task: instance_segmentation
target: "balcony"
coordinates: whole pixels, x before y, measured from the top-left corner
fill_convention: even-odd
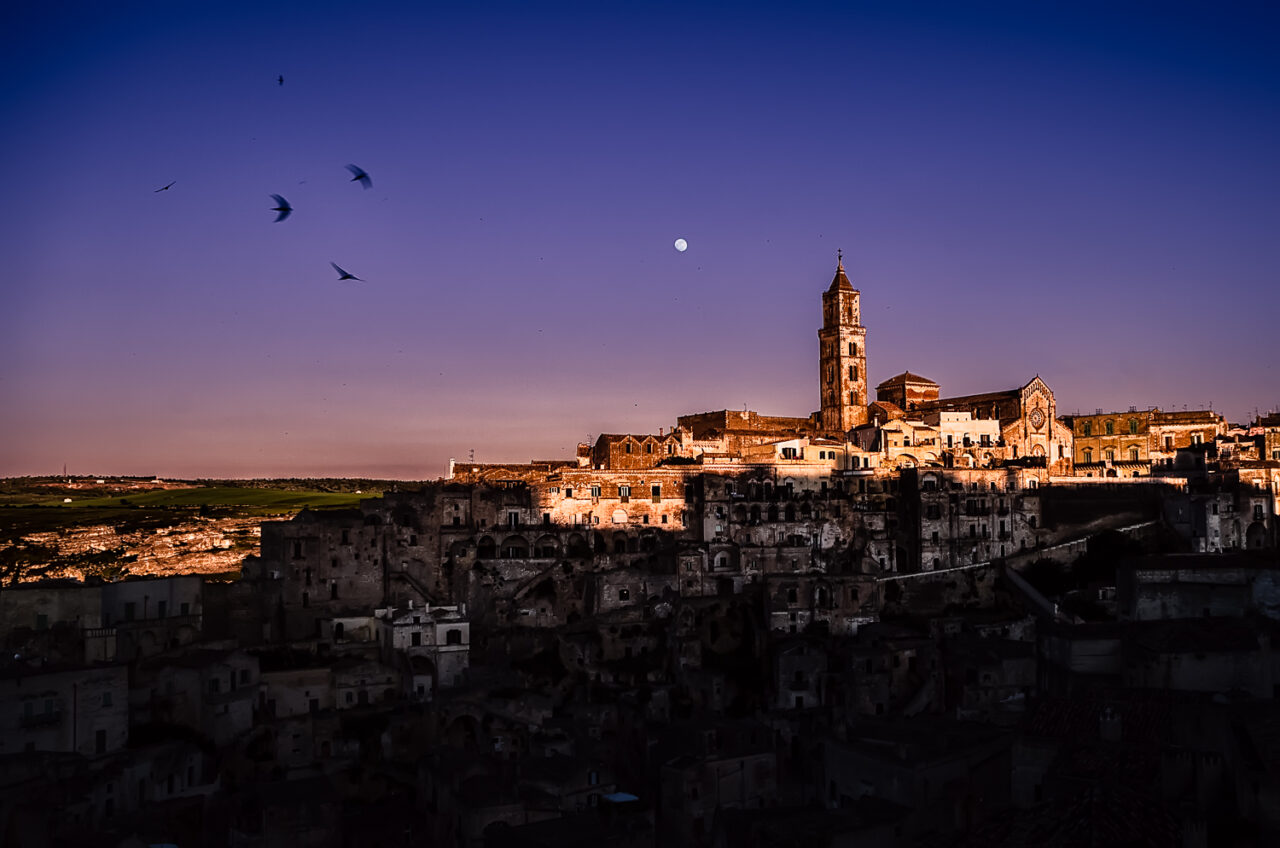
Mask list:
[[[20,724],[21,728],[30,729],[58,725],[62,722],[63,714],[61,710],[56,711],[37,713],[30,715],[24,715],[21,719]]]

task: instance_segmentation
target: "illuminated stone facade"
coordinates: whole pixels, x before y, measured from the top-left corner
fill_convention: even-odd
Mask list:
[[[829,287],[823,295],[823,326],[819,332],[820,360],[821,425],[825,431],[844,433],[867,421],[866,354],[866,329],[860,324],[860,293],[851,284],[841,262]]]

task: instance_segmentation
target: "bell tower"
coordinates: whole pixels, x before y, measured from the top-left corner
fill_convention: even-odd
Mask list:
[[[820,343],[820,377],[821,423],[824,430],[830,432],[845,432],[867,421],[867,402],[865,329],[860,323],[860,292],[852,286],[843,267],[842,254],[838,252],[838,265],[834,278],[823,296],[823,325],[818,334]]]

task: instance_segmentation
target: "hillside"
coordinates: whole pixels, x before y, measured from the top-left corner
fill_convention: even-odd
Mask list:
[[[132,478],[11,478],[0,481],[0,584],[59,577],[116,579],[126,575],[155,575],[185,573],[224,574],[234,580],[244,557],[257,550],[261,521],[289,517],[304,509],[348,508],[391,487],[407,485],[397,481],[343,480],[168,481]]]

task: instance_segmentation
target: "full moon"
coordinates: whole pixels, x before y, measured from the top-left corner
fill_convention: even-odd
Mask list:
[[[674,243],[674,246],[677,251],[682,252],[686,251],[688,246],[687,241],[682,238],[677,238]]]

